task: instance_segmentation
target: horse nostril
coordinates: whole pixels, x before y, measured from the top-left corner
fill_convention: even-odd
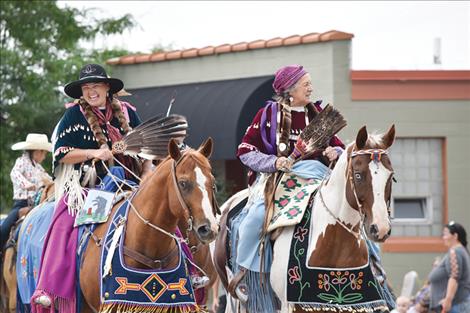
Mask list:
[[[204,238],[210,234],[211,230],[208,226],[209,225],[204,225],[200,226],[197,230],[197,231],[200,237]]]
[[[391,228],[389,228],[389,232],[388,230],[387,234],[389,237],[391,234]]]
[[[372,224],[370,227],[370,233],[373,235],[377,235],[378,233],[378,228],[376,224]]]

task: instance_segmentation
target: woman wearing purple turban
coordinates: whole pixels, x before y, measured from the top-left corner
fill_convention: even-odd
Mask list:
[[[236,267],[238,272],[230,284],[229,289],[233,290],[242,302],[248,301],[247,306],[250,311],[261,312],[270,312],[275,310],[269,286],[260,288],[252,287],[252,282],[259,282],[261,268],[269,270],[272,256],[269,240],[265,240],[266,246],[264,251],[266,263],[262,267],[259,253],[262,229],[265,214],[264,195],[264,188],[267,176],[271,173],[278,171],[291,172],[302,171],[304,177],[321,179],[327,174],[329,162],[336,160],[343,150],[344,145],[337,137],[333,137],[323,152],[317,152],[306,159],[298,162],[294,166],[288,157],[293,150],[299,135],[309,122],[322,110],[320,101],[312,103],[310,98],[313,91],[311,77],[301,65],[288,65],[276,71],[273,86],[275,93],[273,100],[269,100],[264,108],[258,111],[251,124],[248,128],[237,151],[237,156],[243,164],[249,168],[249,183],[251,187],[249,199],[245,207],[232,223],[233,227],[231,238],[232,242],[239,241],[237,246],[231,255],[236,255]]]

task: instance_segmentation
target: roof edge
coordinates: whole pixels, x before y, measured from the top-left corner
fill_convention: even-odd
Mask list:
[[[172,60],[193,58],[211,55],[217,55],[226,53],[241,52],[251,50],[274,48],[284,46],[289,46],[305,44],[309,44],[352,39],[354,36],[353,34],[335,30],[331,30],[323,33],[311,33],[303,35],[294,35],[282,38],[278,37],[267,40],[260,39],[249,42],[241,42],[233,44],[225,44],[214,46],[210,46],[199,48],[193,48],[181,50],[176,50],[165,52],[159,52],[148,54],[143,54],[127,55],[106,60],[107,65],[127,65],[154,62],[160,62]]]

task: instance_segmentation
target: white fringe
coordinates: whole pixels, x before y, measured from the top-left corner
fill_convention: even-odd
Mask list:
[[[112,268],[111,270],[112,259],[118,244],[121,236],[124,229],[124,224],[121,219],[119,223],[119,224],[115,230],[113,235],[111,244],[108,251],[106,258],[102,276],[104,278],[109,274],[113,275],[112,274]]]
[[[56,203],[60,203],[59,202],[63,195],[67,195],[68,197],[66,203],[68,207],[68,213],[74,217],[83,206],[85,198],[84,190],[80,184],[81,170],[75,170],[74,165],[66,164],[60,164],[55,170],[55,177],[56,175],[55,184],[56,187],[55,192]]]

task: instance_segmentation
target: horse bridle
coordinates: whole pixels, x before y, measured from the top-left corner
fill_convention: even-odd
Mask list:
[[[178,200],[183,209],[189,213],[188,226],[186,230],[186,238],[181,238],[167,231],[145,219],[138,211],[134,206],[130,200],[129,203],[131,208],[140,220],[146,225],[169,236],[170,237],[180,242],[184,242],[189,245],[189,238],[188,236],[189,232],[193,230],[192,225],[192,221],[193,219],[191,210],[184,200],[179,187],[176,175],[176,167],[181,161],[185,156],[183,155],[178,161],[174,160],[173,161],[171,169],[171,174],[172,178],[175,188]],[[153,260],[142,254],[137,252],[130,249],[126,249],[124,253],[140,263],[145,265],[151,268],[156,264],[160,265],[160,267],[169,262],[176,255],[174,249],[168,254],[161,259],[157,260]],[[213,206],[214,210],[218,210],[218,206],[215,198],[215,194],[213,194],[213,205],[216,204],[216,206]],[[192,253],[198,250],[199,245],[190,248]],[[198,266],[193,263],[195,266],[201,270]],[[215,188],[213,188],[213,192],[215,193]]]
[[[188,233],[193,230],[193,220],[192,211],[190,207],[186,203],[182,195],[178,182],[176,174],[176,166],[181,162],[185,155],[183,155],[178,161],[174,160],[172,165],[171,172],[173,182],[177,197],[179,202],[183,209],[188,212],[189,216],[188,221],[188,227],[186,230],[186,236],[185,241],[189,246],[189,240]],[[214,211],[214,216],[216,213],[220,213],[219,207],[215,195],[216,189],[215,182],[212,187],[212,207]]]
[[[355,156],[362,155],[370,155],[370,159],[377,163],[377,162],[381,162],[381,157],[388,154],[388,150],[382,149],[374,149],[358,150],[354,151],[354,146],[350,155],[348,153],[348,161],[346,179],[350,183],[350,187],[353,193],[360,217],[359,226],[358,232],[353,230],[358,224],[354,225],[350,228],[345,224],[329,209],[324,200],[321,191],[322,184],[319,189],[319,196],[322,203],[325,208],[330,215],[347,231],[355,237],[358,242],[360,241],[361,231],[364,222],[365,216],[362,203],[359,201],[356,190],[356,186],[353,178],[352,167],[352,160]],[[389,217],[390,215],[390,210],[388,207]]]

